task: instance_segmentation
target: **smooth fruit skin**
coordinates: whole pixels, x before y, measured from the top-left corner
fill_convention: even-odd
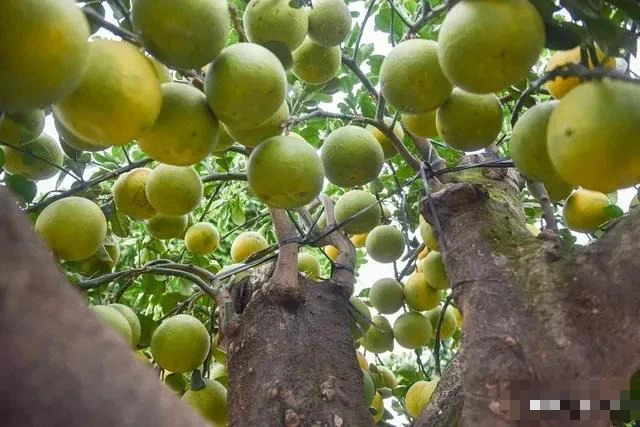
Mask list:
[[[453,87],[444,74],[439,62],[437,42],[420,39],[411,39],[403,42],[395,46],[384,59],[381,66],[379,77],[382,93],[386,101],[402,113],[411,114],[425,113],[434,110],[444,103],[451,93]]]
[[[146,195],[146,184],[149,176],[153,170],[146,168],[136,168],[118,177],[112,189],[113,198],[117,208],[123,213],[133,219],[138,220],[148,219],[156,215],[156,211],[149,202]]]
[[[132,4],[131,19],[134,27],[141,37],[144,45],[155,57],[165,64],[173,68],[186,69],[199,68],[212,61],[225,45],[226,39],[231,27],[231,21],[227,3],[223,0],[183,0],[178,2],[174,0],[134,0]]]
[[[343,229],[348,233],[354,234],[367,233],[380,223],[380,213],[378,201],[372,194],[361,190],[351,190],[339,197],[335,204],[334,210],[336,222],[340,224],[344,223]]]
[[[247,173],[248,182],[251,189],[256,196],[270,207],[284,209],[291,209],[304,206],[311,202],[322,190],[324,179],[324,171],[322,163],[315,149],[309,144],[289,136],[277,136],[268,139],[257,146],[252,152],[249,158]]]
[[[35,230],[43,239],[58,258],[68,261],[79,261],[87,258],[97,251],[105,238],[107,230],[106,218],[100,208],[92,201],[84,198],[71,196],[54,202],[45,208],[38,217],[35,224]]]
[[[393,330],[388,320],[384,316],[376,315],[371,318],[373,325],[369,328],[364,336],[358,340],[359,344],[367,350],[377,354],[383,353],[387,351],[393,351],[394,345],[394,335]]]
[[[313,2],[313,6],[308,15],[308,37],[316,44],[327,47],[337,46],[345,40],[351,30],[352,19],[351,14],[347,6],[343,0],[317,0]]]
[[[210,339],[206,327],[196,318],[190,315],[180,314],[164,320],[154,332],[151,339],[150,349],[154,359],[163,369],[178,373],[190,372],[200,366],[204,361],[210,349]]]
[[[298,254],[298,271],[304,274],[310,278],[317,278],[320,276],[320,272],[321,268],[319,260],[314,256],[308,253],[302,252]]]
[[[50,135],[43,134],[34,140],[16,149],[6,146],[2,147],[5,159],[3,167],[5,171],[11,174],[19,175],[31,180],[42,180],[50,178],[54,176],[61,171],[53,165],[62,166],[64,154],[60,146]],[[47,162],[39,159],[45,159]]]
[[[361,248],[365,246],[366,238],[368,234],[369,233],[363,233],[359,234],[356,234],[350,237],[351,242],[353,243],[354,247],[359,248]]]
[[[6,113],[3,120],[0,123],[0,141],[15,145],[21,145],[32,141],[41,135],[44,129],[45,123],[45,116],[43,111],[39,109],[33,109],[18,113]]]
[[[594,232],[604,223],[611,218],[603,210],[612,203],[606,195],[606,194],[585,189],[578,189],[573,192],[567,200],[563,208],[563,216],[566,226],[572,230],[585,233],[590,233]]]
[[[215,226],[206,222],[200,222],[190,226],[185,235],[185,247],[192,253],[198,255],[206,255],[212,253],[219,247],[220,241],[220,236],[219,232]]]
[[[71,131],[59,120],[54,111],[53,115],[54,121],[54,126],[58,134],[61,144],[65,144],[72,149],[79,151],[86,151],[93,152],[102,151],[112,146],[108,143],[96,143],[88,140],[77,135]]]
[[[85,276],[93,277],[105,274],[111,272],[119,260],[120,252],[117,240],[112,236],[108,235],[102,245],[94,254],[78,263],[78,271]]]
[[[498,92],[524,79],[531,68],[535,63],[545,43],[545,34],[543,22],[537,10],[528,0],[465,0],[457,3],[447,14],[439,30],[438,43],[438,56],[445,75],[456,86],[470,92],[479,93]]]
[[[374,383],[369,372],[365,369],[361,369],[363,377],[363,393],[365,402],[368,406],[372,402],[376,392],[375,384]]]
[[[243,16],[243,25],[245,33],[249,41],[255,43],[278,42],[283,44],[291,51],[295,50],[305,39],[308,29],[308,9],[304,7],[292,7],[289,0],[251,0],[246,7]]]
[[[409,307],[417,311],[423,311],[435,308],[440,302],[442,298],[442,291],[432,288],[428,283],[424,274],[425,273],[417,272],[409,276],[403,289],[404,299]]]
[[[330,47],[326,47],[316,44],[307,37],[300,46],[292,53],[293,61],[292,71],[294,75],[304,82],[315,85],[326,83],[334,77],[339,70],[341,65],[341,51],[338,46]]]
[[[181,399],[186,402],[198,411],[202,416],[214,426],[219,427],[225,426],[227,421],[227,392],[223,385],[217,381],[212,379],[204,379],[205,384],[205,388],[198,390],[187,390]]]
[[[362,337],[362,333],[367,333],[371,325],[372,316],[368,305],[364,303],[361,299],[355,296],[350,296],[349,301],[350,305],[349,309],[353,316],[350,316],[350,324],[352,335],[356,340]],[[363,369],[368,369],[368,364],[364,359],[364,366],[362,366],[362,362],[359,357],[357,358]],[[358,352],[358,356],[363,356]]]
[[[89,25],[84,15],[72,0],[1,0],[0,5],[0,14],[2,21],[0,28],[0,57],[2,61],[0,68],[0,111],[21,111],[48,106],[71,93],[78,85],[86,67],[88,52]]]
[[[574,88],[582,82],[579,77],[558,77],[546,83],[546,87],[550,94],[556,99],[560,99]],[[569,50],[555,52],[551,57],[545,71],[548,72],[565,65],[573,63],[577,64],[581,62],[581,57],[580,48],[579,46]],[[615,59],[607,56],[601,49],[596,48],[596,56],[600,62],[600,66],[607,69],[613,69],[617,66]],[[595,68],[590,58],[588,62],[590,70]]]
[[[419,381],[413,384],[407,391],[405,398],[405,409],[408,415],[414,418],[418,418],[428,403],[438,383],[438,379],[437,378],[430,381]]]
[[[380,144],[383,150],[384,156],[385,159],[389,159],[397,154],[397,150],[389,138],[377,128],[373,126],[369,125],[366,128],[376,139]],[[401,126],[400,121],[396,121],[396,122],[393,128],[393,132],[398,138],[402,142],[404,138],[404,131]],[[385,124],[390,127],[393,122],[393,119],[389,117],[385,117],[384,120]]]
[[[188,215],[180,215],[176,216],[172,215],[167,215],[159,213],[149,219],[146,225],[146,229],[152,237],[162,240],[176,238],[183,238],[188,221]]]
[[[485,148],[495,141],[502,127],[503,117],[501,103],[495,94],[475,94],[455,88],[446,102],[438,108],[436,115],[436,123],[439,134],[448,145],[454,148],[465,151],[472,151]]]
[[[408,131],[417,136],[425,138],[434,138],[438,136],[438,133],[436,125],[436,111],[428,111],[428,112],[417,114],[402,114],[401,119]]]
[[[247,147],[254,147],[269,138],[275,136],[282,134],[284,125],[289,117],[289,109],[285,101],[272,116],[263,123],[257,127],[249,129],[236,129],[226,125],[226,130],[230,136],[231,141],[235,140],[239,143]]]
[[[392,278],[383,278],[376,281],[371,287],[369,295],[369,299],[372,306],[381,313],[386,314],[392,314],[398,311],[402,306],[404,302],[403,291],[402,285],[399,282]]]
[[[552,164],[560,176],[568,183],[604,193],[634,185],[640,182],[640,143],[640,89],[635,84],[619,81],[604,80],[583,83],[567,94],[553,112],[549,121],[547,136],[548,151]]]
[[[169,215],[183,215],[192,211],[201,201],[203,194],[203,185],[198,174],[194,168],[190,167],[183,167],[160,164],[150,173],[146,183],[145,190],[148,201],[155,208],[157,212]]]
[[[131,331],[131,345],[135,348],[138,343],[140,337],[141,331],[141,325],[139,320],[135,312],[129,307],[123,304],[115,303],[107,305],[112,308],[116,310],[126,319],[130,327]]]
[[[162,101],[162,93],[155,70],[147,58],[132,44],[127,42],[101,39],[91,41],[87,69],[79,85],[74,92],[55,105],[54,109],[58,118],[70,131],[87,140],[99,144],[123,145],[140,136],[152,127],[160,112]]]
[[[559,101],[548,101],[534,106],[525,112],[518,120],[513,128],[512,135],[509,144],[511,158],[520,172],[531,179],[543,182],[548,179],[560,179],[551,162],[547,147],[547,130],[550,116],[559,104]]]
[[[438,242],[431,224],[426,221],[421,214],[419,217],[419,233],[423,242],[427,248],[431,250],[438,251],[440,250]]]
[[[152,127],[140,137],[136,141],[141,150],[154,160],[167,164],[178,166],[189,166],[198,163],[206,158],[212,151],[218,139],[219,133],[218,121],[210,110],[206,97],[200,90],[183,83],[166,83],[161,86],[162,94],[162,105],[159,116]]]
[[[230,254],[234,263],[241,263],[253,254],[261,250],[266,249],[269,245],[265,238],[260,233],[254,232],[243,232],[235,238],[231,245]]]
[[[380,145],[373,135],[364,129],[356,126],[349,125],[337,129],[330,133],[324,142],[321,149],[321,156],[327,178],[331,183],[345,188],[367,184],[378,176],[384,163],[384,153]]]
[[[365,245],[369,256],[374,260],[381,263],[391,263],[399,259],[405,251],[405,241],[402,232],[394,226],[390,225],[381,225],[376,227],[368,234]]]
[[[457,325],[456,318],[452,310],[451,311],[451,306],[447,306],[443,319],[440,330],[440,334],[439,336],[440,340],[446,340],[452,337],[457,329]],[[438,307],[432,309],[427,312],[426,315],[430,322],[433,330],[434,338],[437,330],[437,325],[439,320],[440,314],[442,307],[438,306]]]
[[[417,312],[408,312],[399,316],[394,323],[393,328],[393,335],[400,346],[409,349],[415,349],[425,346],[433,336],[433,332],[432,327],[427,317]]]
[[[323,249],[327,256],[330,260],[335,262],[340,252],[339,251],[335,246],[331,245],[326,245]]]
[[[444,265],[441,252],[435,251],[430,251],[421,262],[422,266],[422,271],[425,275],[427,281],[432,288],[442,290],[450,288],[450,285]]]
[[[209,104],[217,118],[231,127],[245,129],[259,126],[275,113],[284,101],[287,83],[285,70],[276,56],[267,49],[259,45],[251,43],[237,43],[225,48],[209,67],[205,80],[205,91]]]
[[[102,305],[89,307],[96,315],[99,319],[111,328],[124,339],[128,346],[132,344],[132,331],[129,323],[125,317],[118,310],[113,307]]]

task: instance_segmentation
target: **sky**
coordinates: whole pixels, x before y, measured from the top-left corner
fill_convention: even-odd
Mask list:
[[[359,271],[356,287],[356,294],[366,287],[370,287],[377,279],[394,276],[393,264],[382,264],[369,259],[368,263],[362,266]],[[370,19],[364,29],[362,43],[374,43],[374,53],[385,55],[391,50],[391,46],[388,42],[386,33],[374,31],[374,19]],[[634,189],[627,189],[618,191],[618,205],[626,212],[631,200],[636,193]],[[38,182],[39,193],[43,193],[54,189],[57,177]],[[52,117],[48,115],[44,131],[51,136],[58,137],[54,126]],[[364,14],[364,2],[349,3],[350,10],[357,11],[361,14],[356,20],[361,21]],[[640,63],[637,57],[633,57],[631,63],[631,68],[635,73],[640,73]],[[334,96],[334,103],[327,105],[322,105],[323,109],[337,111],[336,105],[340,100],[339,96]],[[578,244],[585,244],[589,241],[586,235],[579,233],[574,233],[578,239]],[[397,416],[390,422],[395,425],[400,425],[408,420],[403,416]],[[414,357],[413,351],[405,350],[396,344],[394,353],[398,354],[405,352]],[[104,37],[112,38],[112,34],[105,30],[100,30],[97,34]],[[60,188],[66,188],[72,183],[72,179],[67,177]],[[392,325],[398,315],[386,315]],[[367,357],[370,362],[376,362],[373,354],[369,353]],[[431,357],[429,352],[425,352],[423,356],[424,361]],[[107,10],[107,18],[113,21],[110,10]],[[390,406],[387,402],[386,407],[390,410]],[[386,359],[383,354],[382,360]]]

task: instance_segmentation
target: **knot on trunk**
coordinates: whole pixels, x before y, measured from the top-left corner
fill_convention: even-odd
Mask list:
[[[301,425],[301,417],[297,415],[297,413],[291,409],[287,409],[285,413],[285,426],[290,427],[297,427]]]
[[[440,191],[427,198],[422,201],[421,211],[428,221],[433,224],[434,223],[433,212],[430,206],[431,203],[435,209],[435,213],[442,224],[449,218],[455,216],[457,212],[466,210],[469,205],[475,204],[488,198],[488,193],[482,185],[466,183],[456,183],[447,185]]]

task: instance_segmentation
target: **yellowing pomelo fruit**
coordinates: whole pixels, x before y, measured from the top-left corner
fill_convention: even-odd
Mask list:
[[[342,55],[340,48],[338,46],[330,47],[325,47],[317,44],[307,37],[303,42],[292,54],[293,62],[292,71],[294,75],[304,82],[315,85],[326,83],[334,77],[340,68]]]
[[[90,307],[90,308],[102,322],[112,329],[125,340],[126,344],[130,346],[132,345],[132,331],[130,325],[125,316],[113,307],[102,305],[98,305]]]
[[[99,249],[94,254],[87,258],[78,262],[78,271],[85,276],[97,276],[105,274],[112,271],[119,259],[120,253],[118,242],[114,236],[108,235],[107,236]]]
[[[384,151],[374,136],[364,129],[356,126],[349,125],[337,129],[330,133],[323,144],[321,150],[321,156],[327,178],[331,183],[345,188],[367,184],[378,176],[382,168],[384,160]]]
[[[436,123],[439,134],[448,145],[454,148],[465,151],[472,151],[485,148],[495,141],[502,127],[503,117],[501,103],[495,94],[475,94],[455,88],[445,103],[438,108],[436,115]]]
[[[498,92],[524,79],[537,60],[545,42],[545,32],[543,22],[536,8],[527,0],[474,0],[458,2],[447,14],[440,28],[438,38],[438,57],[445,75],[453,84],[469,92],[480,93]]]
[[[55,166],[62,167],[63,159],[63,152],[59,144],[50,136],[46,134],[42,134],[37,138],[28,143],[14,149],[8,146],[3,146],[4,156],[4,170],[10,174],[19,175],[31,180],[42,180],[50,178],[56,175],[60,170]]]
[[[456,318],[453,312],[450,307],[452,306],[447,306],[447,309],[445,311],[440,330],[440,340],[446,340],[452,337],[457,329],[457,325]],[[433,330],[434,338],[437,330],[437,325],[439,320],[441,309],[440,305],[437,307],[432,309],[427,312],[426,315],[430,322]]]
[[[580,48],[579,46],[569,50],[555,52],[551,57],[545,71],[549,72],[559,67],[571,64],[577,64],[581,62],[581,57]],[[549,92],[554,98],[559,99],[581,83],[580,77],[558,77],[546,83],[546,87]],[[596,55],[601,66],[608,69],[613,69],[617,66],[615,59],[607,56],[601,49],[596,48]],[[593,61],[589,60],[589,68],[594,69]]]
[[[289,117],[289,109],[285,101],[276,112],[263,123],[255,128],[245,129],[237,129],[227,126],[226,129],[232,139],[247,147],[254,147],[269,138],[275,136],[282,134],[283,128]]]
[[[351,25],[352,21],[351,14],[347,6],[343,0],[316,0],[313,4],[313,8],[309,11],[308,18],[308,37],[316,44],[327,47],[337,46],[345,40],[351,30]]]
[[[525,226],[530,233],[534,236],[538,236],[540,234],[540,230],[535,226],[532,224],[527,223]]]
[[[384,415],[384,405],[382,395],[378,392],[376,392],[374,397],[369,407],[369,410],[375,423],[377,423],[382,420],[382,418]]]
[[[246,260],[247,258],[255,253],[267,248],[269,245],[265,238],[259,232],[243,232],[234,239],[231,246],[231,257],[234,263],[240,263]]]
[[[198,174],[194,168],[190,167],[184,167],[161,164],[152,170],[147,179],[145,187],[146,195],[150,205],[154,207],[157,212],[169,215],[183,215],[192,211],[201,201],[203,194],[203,185]]]
[[[450,285],[444,265],[441,252],[436,251],[430,251],[421,262],[422,266],[422,270],[430,286],[436,289],[446,289],[450,287]]]
[[[361,299],[354,295],[349,298],[349,302],[350,324],[352,335],[356,340],[363,336],[361,335],[367,332],[371,325],[371,313],[368,305],[364,303]],[[363,366],[363,370],[368,368]],[[365,359],[365,366],[367,365]]]
[[[408,131],[417,136],[425,138],[434,138],[438,136],[438,133],[436,123],[436,110],[423,113],[415,114],[402,114],[401,119]]]
[[[209,108],[205,95],[198,89],[183,83],[166,83],[161,86],[163,98],[160,113],[153,126],[140,137],[136,141],[141,150],[154,160],[167,164],[179,166],[189,166],[200,162],[210,154],[218,139],[219,129],[217,120]]]
[[[101,39],[91,41],[87,69],[79,85],[74,92],[55,105],[54,109],[59,120],[72,132],[83,138],[98,144],[106,143],[116,145],[125,144],[138,137],[151,128],[159,114],[162,103],[162,95],[159,81],[152,65],[136,46],[127,42]]]
[[[264,47],[253,43],[237,43],[224,48],[208,69],[205,80],[205,91],[209,104],[217,118],[229,126],[236,129],[257,127],[271,117],[284,102],[287,84],[285,70],[276,56]]]
[[[385,160],[394,156],[397,152],[396,148],[388,137],[377,128],[373,126],[369,125],[366,128],[376,139],[380,144],[383,150]],[[398,138],[402,142],[404,138],[404,132],[401,125],[397,120],[393,128],[393,132]],[[387,126],[391,126],[393,119],[385,116],[384,121]]]
[[[566,226],[572,230],[587,233],[593,233],[604,223],[611,218],[603,210],[611,204],[606,194],[585,189],[578,189],[573,192],[566,201],[563,210],[563,216]]]
[[[438,56],[437,42],[421,39],[411,39],[396,45],[383,60],[379,76],[381,91],[385,99],[400,112],[408,114],[418,114],[434,110],[444,103],[451,93],[452,86],[443,73]]]
[[[399,259],[404,252],[405,246],[404,236],[400,230],[394,226],[390,225],[379,225],[369,232],[366,241],[367,254],[374,260],[381,263],[391,263]]]
[[[88,54],[89,25],[83,13],[72,0],[1,0],[0,5],[0,14],[2,21],[0,28],[0,57],[2,61],[0,68],[0,111],[21,111],[48,106],[71,93],[77,86],[85,71]]]
[[[367,233],[380,223],[380,211],[377,199],[370,193],[360,190],[351,190],[339,197],[334,207],[335,219],[338,224],[344,224],[342,228],[348,233],[354,234]]]
[[[212,61],[225,45],[226,39],[231,27],[231,21],[227,3],[223,0],[183,0],[179,2],[168,0],[134,0],[132,4],[131,18],[134,28],[141,37],[144,45],[152,54],[162,62],[174,68],[186,69],[199,68]]]
[[[289,209],[301,207],[312,201],[322,190],[324,179],[324,172],[322,163],[315,149],[309,144],[289,136],[275,136],[264,141],[253,150],[250,156],[247,171],[248,182],[251,189],[257,197],[271,207],[285,209]]]
[[[137,168],[119,176],[112,189],[113,198],[117,208],[123,213],[133,219],[139,220],[148,219],[154,216],[156,212],[149,202],[146,195],[146,184],[149,176],[153,170],[146,168]]]
[[[58,258],[68,261],[79,261],[87,258],[97,251],[105,238],[107,230],[106,218],[100,208],[93,201],[83,198],[71,196],[56,201],[45,207],[38,217],[35,224],[35,230],[43,239]]]
[[[141,325],[139,320],[135,312],[129,307],[123,304],[116,303],[112,303],[107,306],[113,308],[116,310],[125,318],[130,327],[131,331],[131,345],[135,348],[138,343],[140,337],[141,331]]]
[[[414,349],[422,347],[426,345],[433,335],[432,327],[427,317],[417,312],[412,311],[403,314],[398,317],[394,323],[393,328],[393,335],[400,346],[409,349]]]
[[[321,268],[319,260],[311,254],[304,252],[299,252],[298,255],[298,271],[304,274],[311,279],[320,277],[320,270]]]
[[[405,409],[408,415],[414,418],[418,418],[428,403],[438,383],[438,379],[437,378],[430,381],[419,381],[413,384],[407,391],[405,398]]]
[[[426,221],[422,215],[419,215],[419,232],[422,240],[426,247],[431,250],[438,251],[440,250],[438,242],[431,224]]]
[[[450,306],[453,313],[456,319],[456,324],[458,328],[458,329],[462,329],[464,324],[464,320],[462,314],[458,308],[454,306]]]
[[[243,25],[246,36],[250,42],[261,44],[269,42],[278,42],[285,45],[291,52],[303,42],[308,30],[308,9],[304,7],[294,7],[289,0],[251,0],[246,7],[243,16]]]
[[[43,111],[39,109],[31,109],[23,112],[15,113],[5,113],[4,118],[0,122],[0,141],[14,145],[21,145],[32,141],[42,134],[45,124],[45,116]]]
[[[369,370],[369,366],[368,362],[365,357],[360,351],[356,351],[356,356],[359,367],[364,370]]]
[[[640,146],[637,142],[640,138],[640,88],[632,83],[605,79],[601,81],[585,82],[574,89],[565,96],[551,115],[548,126],[547,141],[549,156],[556,171],[568,183],[604,193],[634,185],[640,182]]]
[[[368,370],[362,369],[361,370],[363,377],[363,389],[364,399],[367,406],[372,402],[376,392],[375,385],[372,379],[371,375]]]
[[[206,255],[212,253],[219,247],[220,241],[220,236],[219,232],[215,226],[207,222],[200,222],[190,226],[185,235],[185,245],[190,252],[197,255]]]
[[[86,139],[77,135],[67,128],[57,117],[55,111],[53,115],[55,127],[61,142],[71,148],[78,151],[86,151],[93,152],[102,151],[112,146],[108,143],[97,143]]]
[[[363,233],[359,234],[356,234],[350,237],[350,239],[353,244],[356,248],[361,248],[365,246],[366,238],[368,233]]]
[[[369,294],[369,299],[372,306],[381,313],[386,314],[392,314],[398,311],[402,306],[404,302],[403,291],[402,285],[399,282],[392,278],[383,278],[376,281],[371,287]]]
[[[156,363],[165,370],[178,373],[189,372],[197,368],[203,363],[209,352],[210,346],[210,339],[206,328],[197,318],[184,314],[179,314],[163,321],[156,329],[151,338],[150,350]]]
[[[442,292],[431,287],[428,283],[424,274],[420,272],[417,272],[408,277],[403,290],[405,301],[409,307],[417,311],[422,311],[429,310],[436,307],[440,303],[442,296]]]
[[[223,385],[217,381],[212,379],[204,379],[205,387],[201,389],[197,390],[190,389],[185,392],[181,399],[187,403],[192,407],[206,420],[214,426],[225,426],[227,421],[227,392]]]
[[[388,320],[384,316],[376,315],[371,318],[372,324],[367,331],[365,335],[358,340],[359,344],[367,350],[377,354],[386,352],[387,351],[392,351],[394,347],[394,335],[393,330]]]
[[[169,215],[158,213],[147,221],[146,228],[151,236],[157,239],[162,239],[183,238],[188,221],[188,215]]]

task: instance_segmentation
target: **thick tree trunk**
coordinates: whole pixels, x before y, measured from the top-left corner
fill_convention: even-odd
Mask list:
[[[555,233],[542,232],[536,239],[525,228],[525,219],[514,171],[489,169],[473,169],[456,175],[442,190],[423,202],[422,213],[428,219],[433,220],[431,213],[435,209],[443,232],[437,236],[441,246],[446,247],[445,262],[457,306],[461,308],[465,319],[462,361],[463,410],[460,424],[466,426],[492,426],[515,425],[520,421],[535,425],[566,425],[578,416],[575,412],[529,412],[529,399],[607,400],[620,398],[620,390],[639,367],[640,321],[640,277],[637,272],[640,267],[640,211],[633,212],[613,226],[604,237],[586,247],[566,249]],[[610,424],[608,413],[596,412],[581,412],[581,425],[605,426]],[[417,425],[448,425],[434,419],[436,412],[430,403]],[[438,395],[452,388],[442,386],[437,388],[432,405],[438,405]],[[456,375],[446,370],[443,377]]]
[[[304,299],[302,303],[289,306],[258,290],[243,312],[239,333],[233,337],[228,350],[228,366],[230,377],[230,426],[367,426],[373,424],[363,398],[362,375],[357,363],[353,341],[349,328],[348,295],[344,295],[345,287],[330,281],[317,283],[300,278]]]
[[[86,304],[79,292],[71,286],[56,266],[48,250],[32,230],[32,226],[5,189],[0,188],[0,328],[0,424],[5,427],[56,426],[74,427],[79,426],[165,427],[176,426],[188,427],[205,426],[204,422],[161,383],[152,369],[144,366],[116,333],[99,321]]]

